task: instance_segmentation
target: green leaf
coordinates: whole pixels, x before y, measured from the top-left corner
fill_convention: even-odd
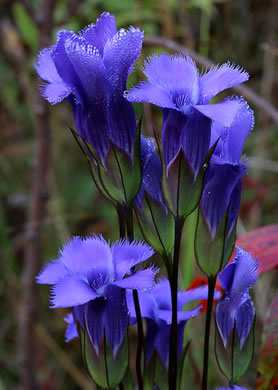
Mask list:
[[[201,207],[199,207],[197,226],[195,236],[195,253],[198,265],[203,272],[209,277],[216,276],[223,266],[223,264],[225,245],[226,230],[228,215],[228,210],[225,214],[219,226],[214,239],[212,239],[210,231],[207,224]]]
[[[72,134],[80,149],[86,158],[88,163],[91,175],[96,187],[103,196],[109,200],[113,202],[114,202],[114,198],[113,200],[106,191],[101,181],[99,171],[99,167],[100,163],[96,156],[92,157],[95,155],[93,150],[90,144],[83,138],[81,139],[78,133],[76,133],[71,127],[70,130]],[[88,149],[87,151],[86,147],[87,145]],[[89,154],[92,153],[92,155]]]
[[[142,212],[136,208],[136,213],[139,225],[142,233],[145,239],[155,250],[163,256],[170,256],[171,253],[174,246],[174,236],[175,224],[173,215],[169,212],[158,202],[154,200],[145,192],[144,195],[144,199],[142,207]]]
[[[248,368],[253,357],[254,349],[254,337],[255,319],[254,319],[252,327],[244,345],[241,349],[235,325],[225,349],[221,336],[216,325],[215,340],[215,350],[217,362],[219,367],[221,371],[226,377],[230,383],[236,384],[238,381],[244,374]]]
[[[205,174],[208,164],[217,144],[218,140],[209,151],[199,172],[196,178],[195,178],[191,167],[186,158],[182,149],[182,147],[167,169],[162,158],[163,169],[162,184],[163,193],[169,209],[173,214],[174,216],[178,216],[182,219],[184,219],[193,212],[198,205],[200,201],[202,194]]]
[[[91,377],[95,382],[98,385],[104,388],[112,388],[118,385],[124,378],[128,365],[128,358],[129,354],[128,347],[128,339],[127,332],[117,352],[116,356],[114,356],[112,349],[105,335],[99,347],[98,354],[92,344],[87,330],[85,331],[79,328],[82,356],[86,367]]]
[[[12,9],[17,27],[24,42],[31,48],[34,53],[38,50],[38,30],[36,25],[32,19],[28,14],[22,4],[18,2],[15,2]]]
[[[201,197],[203,180],[201,175],[199,174],[195,182],[192,170],[187,161],[181,148],[175,159],[168,168],[168,172],[166,172],[166,168],[163,169],[162,186],[165,198],[169,208],[173,215],[183,218],[190,214],[197,206]]]
[[[126,373],[122,381],[124,390],[132,390],[134,389],[134,385],[132,379],[131,373],[129,367],[126,371]]]
[[[106,162],[106,167],[99,166],[100,178],[107,193],[120,204],[125,204],[130,205],[140,188],[142,176],[141,172],[140,149],[140,135],[138,131],[134,152],[134,158],[132,162],[131,158],[111,143],[111,145]]]

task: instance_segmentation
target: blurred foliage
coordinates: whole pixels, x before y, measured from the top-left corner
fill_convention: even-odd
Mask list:
[[[19,377],[19,362],[17,356],[17,322],[21,292],[21,276],[25,238],[24,233],[28,203],[30,199],[31,173],[34,162],[34,136],[35,132],[34,111],[38,80],[32,65],[38,49],[38,28],[20,1],[3,0],[0,5],[0,30],[1,34],[0,53],[0,224],[1,257],[0,270],[2,276],[0,280],[0,354],[0,390],[20,388]],[[71,29],[76,31],[93,22],[104,10],[115,14],[118,27],[140,26],[146,34],[172,39],[205,55],[220,64],[229,60],[245,68],[250,74],[249,86],[277,106],[278,100],[278,86],[277,71],[269,81],[270,67],[277,69],[277,24],[273,26],[268,21],[269,14],[278,13],[277,2],[269,0],[263,2],[259,0],[122,0],[117,2],[113,0],[56,0],[53,43],[56,39],[56,32],[61,29]],[[98,195],[89,174],[87,164],[69,131],[69,126],[74,126],[69,106],[65,102],[51,108],[52,140],[52,159],[50,178],[48,209],[43,228],[43,259],[55,258],[62,242],[72,235],[83,235],[101,232],[106,238],[117,239],[118,222],[113,207]],[[246,152],[252,162],[245,184],[241,213],[242,224],[249,230],[264,224],[277,223],[278,217],[277,189],[278,169],[278,126],[257,109],[255,130],[247,141]],[[40,306],[39,321],[53,338],[54,345],[41,342],[38,346],[40,361],[39,360],[41,389],[81,388],[73,377],[73,371],[67,367],[61,349],[83,371],[78,340],[65,346],[64,341],[65,322],[63,322],[64,310],[50,311],[48,307],[48,287],[38,287]],[[198,388],[198,379],[202,365],[202,337],[194,337],[186,364],[187,371],[186,382],[188,388]],[[158,108],[135,106],[138,116],[144,113],[144,133],[152,135],[152,128],[160,129],[161,117]],[[262,325],[269,301],[260,304],[261,294],[255,294],[258,302],[258,321],[257,340],[259,344]],[[187,338],[202,334],[204,320],[202,316],[187,326],[186,332]],[[250,372],[242,379],[242,384],[250,388],[254,387],[256,366],[254,362]],[[211,387],[225,382],[212,361],[211,366]],[[184,268],[193,276],[196,272],[193,252],[187,249],[183,256],[191,260]],[[265,274],[260,288],[274,292],[276,287],[274,278]],[[138,66],[131,76],[128,85],[135,84],[142,74]],[[144,58],[152,53],[153,49],[147,48],[137,62],[141,67]],[[186,239],[189,243],[193,229],[188,225]],[[39,0],[29,2],[37,9],[41,6]],[[184,286],[191,282],[186,271]],[[136,236],[140,237],[140,230],[136,227]]]

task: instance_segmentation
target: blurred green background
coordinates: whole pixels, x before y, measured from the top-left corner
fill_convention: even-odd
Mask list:
[[[115,14],[118,28],[134,25],[144,29],[146,35],[170,39],[220,64],[229,60],[250,72],[250,80],[245,84],[274,106],[278,103],[277,41],[278,35],[277,15],[278,11],[278,1],[268,0],[121,0],[74,0],[53,2],[54,11],[48,40],[41,39],[41,22],[46,16],[43,11],[43,1],[18,1],[2,0],[0,4],[0,182],[0,276],[0,390],[23,388],[20,376],[19,320],[23,290],[22,279],[26,241],[26,224],[31,197],[32,171],[36,164],[37,104],[37,90],[39,82],[33,67],[33,62],[41,44],[48,45],[55,43],[57,30],[64,29],[79,30],[91,23],[105,10]],[[85,235],[91,233],[102,233],[106,238],[117,239],[117,220],[113,207],[100,196],[90,178],[86,162],[69,131],[69,126],[74,126],[69,105],[65,101],[49,110],[51,141],[48,152],[51,156],[47,176],[45,211],[42,220],[42,248],[37,267],[50,258],[55,258],[62,242],[72,235]],[[252,135],[248,138],[245,149],[250,163],[249,174],[245,179],[239,226],[239,235],[262,225],[277,223],[278,217],[278,124],[262,109],[256,108],[249,102],[255,113],[256,123]],[[35,347],[34,363],[40,389],[90,389],[82,364],[78,340],[68,344],[64,343],[65,324],[63,318],[67,310],[48,310],[48,287],[36,286],[35,290],[39,301],[37,317],[34,327]],[[263,275],[258,288],[258,326],[260,330],[267,307],[275,287],[275,273]],[[202,339],[195,339],[187,364],[187,388],[198,389],[198,378],[201,362]],[[136,105],[137,115],[144,114],[143,132],[151,136],[153,127],[159,131],[161,119],[159,110],[147,105],[143,107]],[[256,361],[241,382],[253,389],[256,377],[256,366]],[[188,327],[187,336],[201,332],[205,318],[201,317]],[[223,378],[212,362],[211,386],[223,384]],[[194,262],[182,281],[185,288],[197,272]],[[142,66],[144,57],[163,48],[147,46],[137,62]],[[138,65],[129,82],[130,86],[143,77]],[[183,256],[192,260],[192,248],[187,249]],[[141,237],[138,228],[135,236]],[[35,20],[31,10],[38,16]],[[190,241],[188,233],[184,239]]]

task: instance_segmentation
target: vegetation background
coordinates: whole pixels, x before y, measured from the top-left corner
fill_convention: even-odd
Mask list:
[[[74,126],[69,105],[65,102],[51,107],[40,98],[38,91],[39,82],[34,70],[33,63],[39,49],[55,43],[57,30],[65,29],[79,30],[91,23],[105,10],[115,15],[118,27],[140,26],[148,37],[161,37],[160,46],[148,38],[137,64],[142,65],[145,57],[172,45],[171,40],[203,56],[197,63],[205,65],[205,58],[220,64],[229,60],[250,72],[250,80],[246,85],[257,94],[249,103],[255,112],[256,123],[252,135],[248,138],[245,150],[250,163],[249,174],[245,179],[238,232],[239,236],[262,225],[278,223],[277,185],[278,177],[278,111],[274,108],[278,102],[278,25],[278,0],[142,0],[67,0],[2,0],[0,5],[0,253],[1,258],[0,267],[0,390],[15,389],[95,389],[94,385],[90,383],[83,368],[78,340],[65,345],[64,334],[66,325],[63,320],[67,310],[48,310],[48,287],[34,285],[34,277],[45,261],[55,257],[63,241],[74,235],[101,233],[107,238],[117,239],[117,220],[113,207],[100,196],[92,182],[85,160],[69,131],[69,126]],[[257,342],[255,358],[250,369],[240,382],[251,389],[255,388],[257,365],[262,329],[268,306],[278,286],[276,269],[262,274],[255,289],[257,313]],[[186,365],[186,388],[198,389],[200,385],[200,372],[202,364],[202,331],[204,316],[187,324],[186,336],[193,339]],[[182,256],[187,259],[181,273],[180,287],[186,288],[199,272],[195,265],[192,246],[193,214],[185,230]],[[161,119],[159,110],[148,105],[142,106],[136,107],[138,116],[144,114],[143,130],[145,134],[152,135],[153,128],[160,129]],[[212,361],[210,379],[212,388],[226,382]],[[128,84],[133,85],[143,77],[138,65]],[[278,380],[264,389],[277,388]],[[131,345],[131,362],[134,360]],[[276,360],[278,355],[277,350],[273,355]],[[138,228],[136,236],[141,237]]]

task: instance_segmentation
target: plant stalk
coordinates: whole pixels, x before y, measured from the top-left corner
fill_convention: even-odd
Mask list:
[[[172,315],[172,320],[170,333],[169,356],[168,382],[169,386],[169,390],[176,390],[177,382],[177,350],[178,340],[177,317],[177,302],[178,280],[179,258],[180,251],[181,237],[183,225],[183,222],[178,215],[175,219],[175,238],[174,245],[173,260],[172,277],[170,281],[171,291]]]
[[[136,358],[136,370],[138,386],[138,390],[143,390],[144,388],[142,371],[141,366],[144,342],[144,336],[143,325],[137,290],[133,290],[133,297],[135,310],[136,314],[137,322],[138,340]],[[134,238],[133,223],[132,212],[132,208],[127,207],[125,215],[126,219],[126,226],[127,236],[130,242],[132,242]]]
[[[215,289],[216,281],[217,276],[210,276],[212,277],[208,277],[208,300],[206,317],[205,334],[204,350],[203,369],[202,386],[202,390],[207,390],[208,386],[208,377],[209,355],[209,351],[210,335],[211,321],[213,305],[214,289]]]

